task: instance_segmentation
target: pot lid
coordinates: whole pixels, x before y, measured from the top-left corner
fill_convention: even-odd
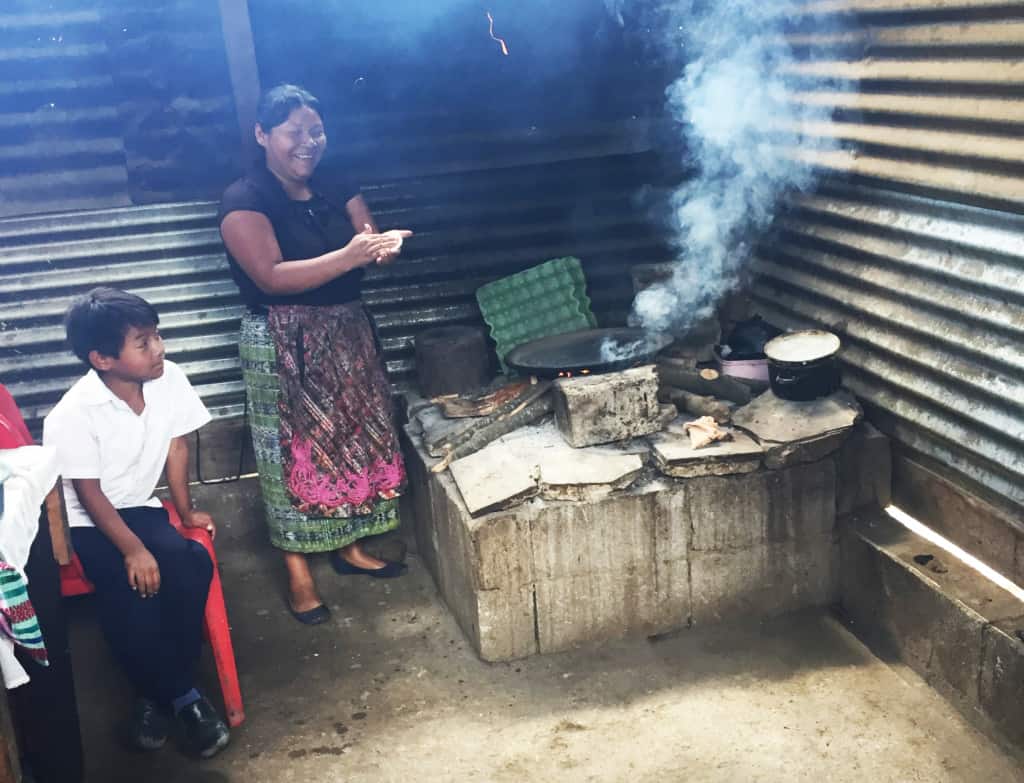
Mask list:
[[[770,359],[778,362],[795,363],[813,362],[827,357],[837,352],[841,344],[840,340],[835,334],[820,330],[806,330],[788,333],[774,338],[765,344],[764,353]]]

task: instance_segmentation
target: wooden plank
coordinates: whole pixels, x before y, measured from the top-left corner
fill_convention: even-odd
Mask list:
[[[45,510],[49,527],[54,557],[59,565],[68,565],[73,555],[73,549],[71,541],[62,482],[59,479],[45,499]]]
[[[242,144],[244,159],[250,159],[257,150],[254,129],[261,90],[248,4],[248,0],[219,0],[222,29]]]

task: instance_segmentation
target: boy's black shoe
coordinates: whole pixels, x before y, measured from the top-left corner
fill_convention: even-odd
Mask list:
[[[200,699],[184,707],[177,713],[176,718],[182,730],[187,748],[203,758],[209,758],[215,755],[229,743],[230,733],[228,728],[205,697]]]
[[[160,749],[166,743],[169,727],[167,717],[153,700],[140,697],[135,701],[128,730],[128,740],[135,747],[142,750],[151,751]]]

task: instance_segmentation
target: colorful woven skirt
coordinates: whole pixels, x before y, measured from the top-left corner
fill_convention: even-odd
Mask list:
[[[360,302],[326,308],[290,307],[278,312],[278,339],[290,346],[289,328],[299,336],[294,345],[305,345],[307,350],[289,351],[280,361],[266,315],[248,314],[241,320],[240,358],[247,391],[249,420],[271,543],[284,551],[308,553],[332,551],[366,537],[394,530],[399,526],[398,494],[405,477],[384,373],[373,344],[373,332]],[[300,329],[303,309],[326,311],[315,314],[318,319],[334,316],[330,342],[325,345],[313,328]]]

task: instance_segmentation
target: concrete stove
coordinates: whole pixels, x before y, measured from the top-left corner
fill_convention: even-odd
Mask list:
[[[408,464],[419,549],[443,598],[483,660],[507,660],[630,635],[654,635],[702,623],[765,617],[833,602],[837,591],[838,559],[835,525],[837,507],[853,502],[843,494],[864,491],[861,458],[870,459],[860,434],[852,454],[842,446],[860,412],[848,407],[848,418],[833,416],[822,424],[834,433],[832,452],[822,454],[822,431],[811,433],[812,451],[802,452],[792,443],[786,460],[778,459],[778,444],[771,444],[773,470],[765,465],[765,453],[756,437],[697,456],[684,452],[684,436],[674,426],[650,439],[579,449],[567,445],[552,422],[516,431],[441,473],[430,472],[437,461],[427,453],[415,423],[406,428]],[[762,419],[770,406],[762,403]]]

